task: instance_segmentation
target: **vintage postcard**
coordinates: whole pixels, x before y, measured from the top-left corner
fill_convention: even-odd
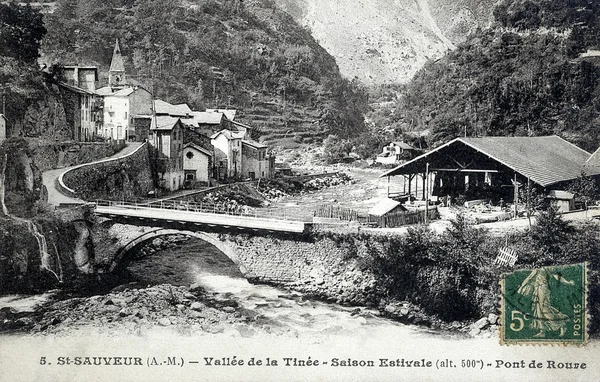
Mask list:
[[[0,4],[0,381],[548,381],[599,381],[600,360],[600,2],[593,0],[43,0]]]

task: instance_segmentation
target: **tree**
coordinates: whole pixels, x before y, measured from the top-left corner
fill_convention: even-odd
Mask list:
[[[24,6],[19,5],[14,2],[6,4],[0,3],[0,53],[5,56],[16,58],[31,64],[35,63],[39,55],[39,50],[41,41],[47,31],[44,25],[43,18],[40,12],[34,9],[28,4]]]
[[[598,187],[595,181],[590,177],[585,174],[585,172],[581,172],[583,173],[567,187],[568,191],[572,193],[576,199],[584,203],[584,207],[587,212],[589,203],[590,203],[597,199],[598,193]]]

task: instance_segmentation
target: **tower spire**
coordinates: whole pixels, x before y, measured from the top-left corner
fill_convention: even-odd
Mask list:
[[[118,39],[116,39],[115,45],[112,58],[111,65],[109,71],[109,86],[114,87],[123,86],[125,81],[125,70],[123,57],[122,57]]]

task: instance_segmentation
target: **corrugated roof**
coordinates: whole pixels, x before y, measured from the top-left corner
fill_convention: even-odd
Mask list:
[[[392,199],[386,197],[377,202],[369,211],[367,214],[377,216],[382,216],[388,213],[396,208],[401,205],[401,203]]]
[[[381,175],[382,176],[390,176],[404,173],[403,168],[413,167],[422,163],[424,167],[425,158],[447,147],[458,144],[464,144],[486,155],[496,161],[539,184],[544,187],[553,184],[574,179],[580,176],[586,162],[591,155],[587,152],[557,136],[544,136],[542,137],[492,137],[470,138],[458,138],[399,166]],[[599,168],[592,174],[600,174]]]
[[[156,110],[156,114],[160,114],[181,117],[185,117],[192,114],[192,110],[188,105],[184,103],[175,105],[159,99],[154,100],[154,105]]]
[[[165,116],[156,116],[151,119],[150,130],[169,130],[173,129],[180,119],[179,117]]]
[[[112,71],[117,71],[124,72],[125,70],[123,58],[122,58],[118,40],[118,38],[115,43],[112,60],[111,61],[111,65],[109,71],[114,72]]]

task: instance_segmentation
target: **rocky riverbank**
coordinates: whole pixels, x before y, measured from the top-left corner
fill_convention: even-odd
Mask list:
[[[220,333],[226,331],[233,331],[242,336],[249,336],[257,332],[283,334],[285,330],[278,331],[275,324],[268,318],[242,307],[233,299],[224,297],[217,293],[207,292],[201,286],[181,287],[164,284],[143,288],[134,283],[121,286],[106,294],[82,298],[78,297],[47,303],[34,313],[19,313],[15,309],[7,308],[0,309],[0,333],[13,332],[27,332],[33,335],[72,335],[80,329],[99,334],[127,334],[142,335],[156,327],[168,327],[177,332],[184,334]]]

